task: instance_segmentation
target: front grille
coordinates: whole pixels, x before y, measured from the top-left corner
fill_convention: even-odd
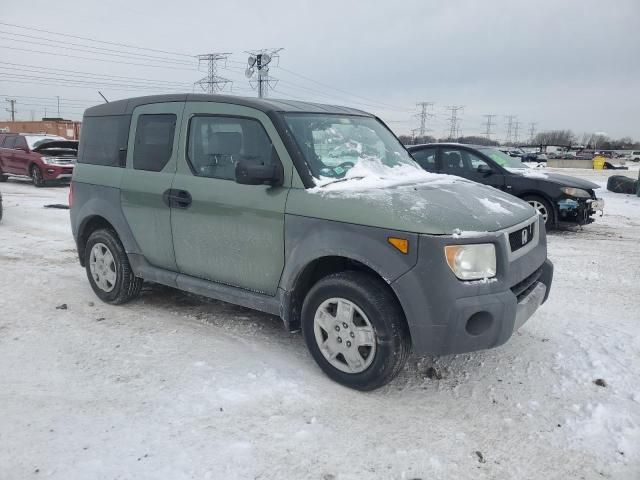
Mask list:
[[[511,291],[516,295],[518,303],[519,302],[528,295],[535,286],[540,277],[542,273],[542,266],[530,275],[523,280],[511,287]]]
[[[508,235],[510,247],[512,252],[515,252],[520,249],[532,242],[534,238],[535,230],[535,221],[530,224],[524,227],[512,232]]]

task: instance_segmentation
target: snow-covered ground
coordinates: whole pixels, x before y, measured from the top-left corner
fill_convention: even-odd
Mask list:
[[[6,214],[0,226],[0,478],[111,479],[466,479],[508,479],[640,478],[640,198],[602,192],[607,202],[605,216],[583,229],[567,230],[549,235],[549,254],[557,269],[550,299],[507,344],[495,350],[441,358],[411,358],[403,373],[389,386],[367,394],[342,388],[324,376],[307,353],[300,335],[285,333],[278,318],[156,286],[146,288],[140,300],[115,308],[97,300],[76,260],[67,211],[42,208],[45,204],[66,203],[67,188],[36,189],[25,182],[0,183]],[[604,183],[609,172],[563,171]]]

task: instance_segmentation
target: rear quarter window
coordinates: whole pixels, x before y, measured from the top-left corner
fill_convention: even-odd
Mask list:
[[[117,167],[124,167],[128,140],[129,128],[131,119],[130,115],[111,115],[113,116],[90,117],[84,117],[83,122],[78,154],[78,163]]]

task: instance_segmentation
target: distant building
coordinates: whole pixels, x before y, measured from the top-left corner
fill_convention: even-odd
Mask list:
[[[38,121],[0,121],[0,131],[12,133],[43,133],[61,136],[71,140],[78,140],[80,134],[81,122],[63,119],[64,118],[50,118],[46,117]]]

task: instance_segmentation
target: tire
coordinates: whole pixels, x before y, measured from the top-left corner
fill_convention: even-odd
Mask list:
[[[40,168],[36,165],[32,165],[30,169],[30,175],[34,186],[39,188],[45,186],[45,181]]]
[[[411,350],[411,339],[402,309],[387,284],[372,275],[360,272],[347,271],[330,275],[319,280],[308,293],[303,303],[302,314],[302,331],[307,346],[313,358],[324,372],[333,380],[345,386],[363,391],[373,390],[387,384],[401,371]],[[338,308],[344,309],[346,316],[339,320]],[[331,362],[323,351],[329,356],[335,356]]]
[[[637,190],[637,180],[621,175],[615,175],[610,177],[607,182],[607,190],[617,193],[631,194],[635,194]]]
[[[526,201],[537,211],[542,215],[545,220],[545,226],[547,230],[553,229],[555,225],[555,213],[551,205],[547,200],[542,197],[534,195],[526,195],[521,198]]]
[[[139,295],[143,282],[141,278],[135,277],[130,265],[127,255],[115,232],[109,229],[99,229],[90,234],[85,249],[85,268],[90,285],[98,297],[103,301],[110,304],[122,304],[132,300]],[[103,262],[99,263],[102,257]]]

